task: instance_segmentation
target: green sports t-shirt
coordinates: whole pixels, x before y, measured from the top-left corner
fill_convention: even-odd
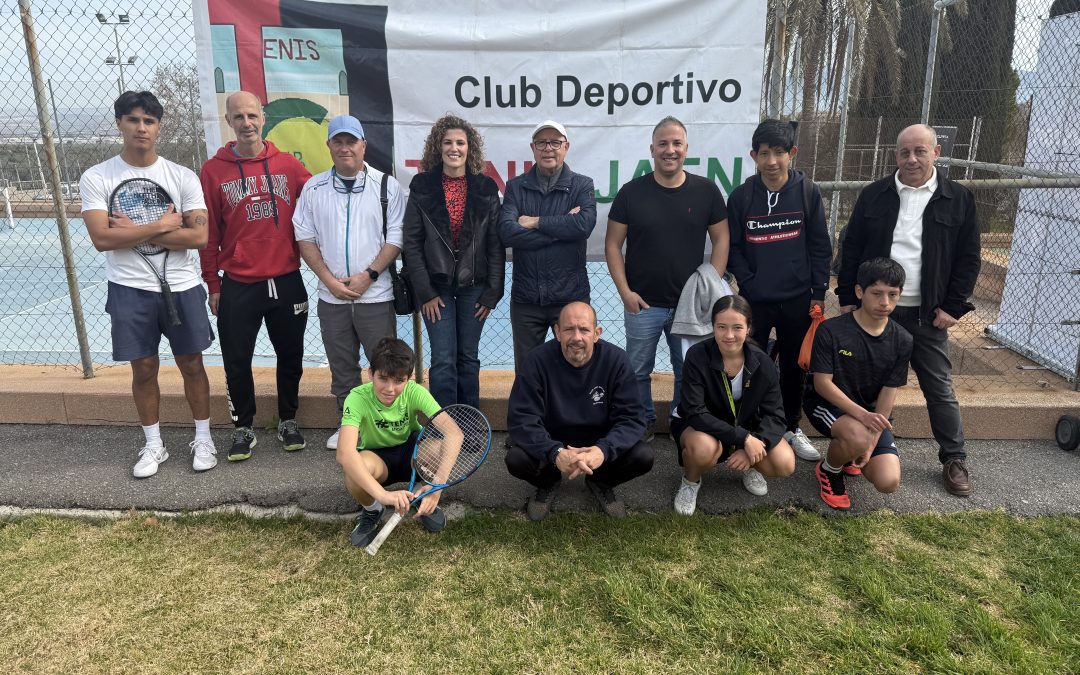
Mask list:
[[[353,389],[345,400],[341,425],[358,427],[359,439],[359,449],[386,448],[400,445],[406,441],[412,432],[420,430],[421,425],[417,418],[417,411],[430,418],[440,410],[440,406],[424,387],[410,380],[392,405],[386,406],[379,401],[370,382]]]

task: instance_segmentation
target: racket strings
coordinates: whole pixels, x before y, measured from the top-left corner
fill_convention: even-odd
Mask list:
[[[489,448],[490,428],[484,416],[476,409],[462,406],[447,408],[434,418],[426,427],[418,443],[414,464],[418,476],[430,484],[450,484],[460,481],[470,474],[483,462]],[[448,435],[440,428],[438,418],[444,418],[443,425],[449,420],[461,432],[459,445],[453,426]]]
[[[149,181],[131,180],[119,187],[113,196],[110,211],[114,213],[122,213],[132,220],[136,225],[143,225],[157,221],[166,213],[171,202],[158,185]],[[154,244],[144,243],[136,246],[135,250],[148,255],[162,253],[166,248]]]

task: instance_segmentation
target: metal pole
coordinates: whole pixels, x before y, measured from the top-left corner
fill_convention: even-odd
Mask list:
[[[777,4],[773,37],[771,67],[770,68],[769,95],[767,109],[767,116],[771,118],[779,118],[782,106],[784,75],[784,45],[786,33],[786,8],[783,2]]]
[[[63,171],[62,176],[62,183],[67,184],[71,173],[67,162],[62,133],[60,126],[60,118],[57,111],[51,80],[50,78],[47,82],[54,121],[56,127],[60,159]]]
[[[847,41],[844,58],[845,62],[840,127],[835,175],[835,179],[838,183],[842,177],[847,130],[850,88],[850,82],[853,70],[852,55],[854,39],[855,23],[853,19],[849,21]],[[839,192],[834,190],[830,202],[830,214],[828,227],[830,240],[835,246],[836,236],[836,221],[838,217],[839,203]]]
[[[116,63],[119,71],[118,86],[120,96],[124,93],[126,85],[124,81],[123,72],[123,67],[121,61],[121,54],[118,36],[118,27],[114,24],[113,27],[114,37],[116,49]]]
[[[878,173],[878,163],[880,151],[880,142],[883,117],[879,115],[877,122],[872,166],[871,177],[877,177]]]
[[[415,376],[417,383],[423,384],[424,380],[423,369],[424,371],[424,363],[422,343],[422,324],[419,312],[413,312],[412,317],[414,345],[413,346],[416,355],[415,368]]]
[[[28,59],[34,90],[36,108],[52,186],[52,199],[57,218],[57,222],[74,321],[80,348],[84,378],[90,378],[94,376],[75,268],[67,218],[60,185],[61,181],[56,152],[52,137],[44,83],[31,13],[30,0],[19,0],[19,4]]]
[[[929,124],[929,115],[936,61],[936,56],[940,23],[944,15],[945,8],[955,3],[957,0],[938,0],[932,4],[933,11],[930,40],[929,44],[922,105],[921,120],[922,124]]]

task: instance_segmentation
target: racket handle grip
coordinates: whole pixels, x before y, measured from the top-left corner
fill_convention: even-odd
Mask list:
[[[402,516],[395,512],[388,520],[372,542],[364,549],[366,553],[373,556],[376,555],[383,543],[402,520]]]
[[[181,321],[178,314],[171,288],[167,282],[162,282],[161,288],[168,315],[172,326],[181,326]]]

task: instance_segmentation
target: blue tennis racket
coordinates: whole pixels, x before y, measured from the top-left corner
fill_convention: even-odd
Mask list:
[[[464,481],[485,461],[491,446],[491,426],[481,411],[469,405],[457,404],[440,409],[423,427],[417,440],[412,457],[412,475],[408,491],[413,492],[418,478],[432,488],[412,501],[410,508],[415,508],[422,499],[433,493]],[[364,550],[374,556],[387,538],[401,521],[402,515],[396,512],[386,523],[374,539]]]

